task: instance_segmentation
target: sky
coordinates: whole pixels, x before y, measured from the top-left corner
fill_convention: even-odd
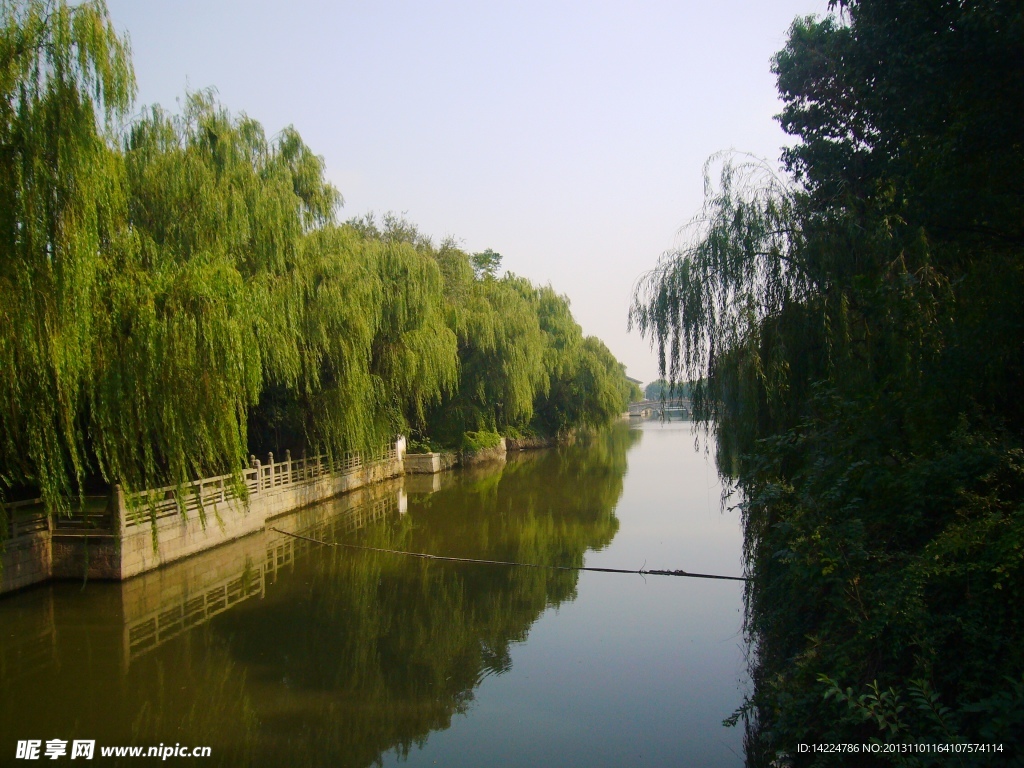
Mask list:
[[[345,197],[342,220],[372,212],[401,214],[436,242],[451,235],[470,253],[490,248],[503,255],[502,267],[567,296],[585,334],[601,337],[633,378],[648,382],[658,377],[656,354],[638,332],[627,333],[627,314],[636,283],[678,241],[679,231],[702,206],[704,164],[713,153],[737,149],[777,163],[782,146],[791,142],[772,117],[781,110],[769,61],[785,42],[787,29],[797,16],[827,13],[827,0],[741,0],[654,2],[393,2],[339,2],[232,0],[107,0],[114,26],[130,36],[138,85],[137,110],[154,103],[176,112],[186,91],[213,87],[225,108],[260,120],[269,136],[292,124],[325,163],[327,176]]]

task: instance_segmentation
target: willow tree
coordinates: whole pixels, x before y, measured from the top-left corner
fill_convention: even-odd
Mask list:
[[[634,390],[625,375],[625,369],[601,340],[593,335],[583,339],[579,363],[572,379],[571,388],[578,393],[581,401],[572,423],[576,427],[598,428],[607,425],[626,411]]]
[[[626,408],[629,389],[622,367],[598,339],[585,339],[571,312],[568,299],[547,286],[538,288],[528,280],[510,273],[500,278],[495,277],[501,256],[489,250],[471,256],[449,241],[430,251],[442,271],[449,324],[458,337],[460,369],[458,389],[431,411],[428,426],[434,436],[454,444],[465,431],[494,430],[514,434],[524,430],[554,435],[582,427],[603,427]]]
[[[440,403],[443,395],[452,393],[458,382],[457,336],[448,325],[443,292],[443,277],[438,264],[430,255],[406,242],[392,240],[368,244],[368,251],[375,264],[382,288],[381,318],[372,348],[371,370],[383,383],[388,393],[388,407],[395,412],[395,429],[420,428],[425,424],[427,408]]]
[[[484,430],[501,431],[509,427],[525,427],[532,417],[535,393],[545,382],[543,362],[544,344],[536,312],[516,285],[521,278],[507,276],[501,279],[490,277],[475,280],[467,286],[457,313],[460,373],[458,390],[431,413],[430,422],[432,432],[450,443],[466,431]]]
[[[372,217],[340,226],[335,219],[342,197],[325,177],[324,163],[291,127],[269,139],[258,121],[229,113],[207,91],[188,95],[180,116],[152,107],[125,129],[120,124],[133,100],[134,84],[127,42],[116,35],[102,1],[74,5],[28,1],[1,3],[0,62],[0,332],[0,492],[40,490],[50,512],[64,510],[86,481],[120,483],[130,491],[239,470],[256,449],[310,446],[318,450],[377,449],[397,432],[437,417],[448,432],[527,424],[557,364],[541,330],[532,286],[518,278],[495,279],[500,256],[490,251],[470,257],[447,242],[437,249],[412,226],[388,215],[379,229]]]
[[[446,328],[441,303],[441,278],[435,262],[409,246],[351,226],[338,226],[333,219],[342,198],[324,177],[323,163],[290,127],[269,141],[258,122],[244,116],[233,117],[204,92],[189,97],[184,114],[174,118],[157,109],[133,126],[126,149],[132,192],[131,224],[137,240],[138,273],[164,300],[140,304],[158,308],[152,335],[133,330],[129,339],[110,334],[115,348],[148,347],[148,359],[163,367],[158,380],[147,383],[137,406],[159,411],[136,421],[158,427],[160,434],[140,435],[139,445],[154,444],[170,459],[173,446],[192,447],[169,468],[174,478],[241,466],[250,450],[310,447],[335,452],[351,449],[376,450],[455,382],[455,336]],[[132,353],[112,380],[130,388],[139,355]],[[161,358],[161,352],[179,339],[189,348]],[[158,419],[181,408],[173,423]]]
[[[685,248],[664,254],[657,267],[640,282],[630,313],[630,323],[654,341],[659,355],[659,369],[673,387],[690,381],[695,416],[716,433],[725,469],[725,457],[734,445],[745,451],[760,435],[755,431],[774,415],[785,421],[787,404],[799,401],[790,388],[800,386],[791,374],[796,355],[787,354],[802,337],[804,330],[783,341],[772,329],[814,293],[816,280],[795,253],[803,237],[796,222],[794,191],[765,164],[750,158],[718,154],[705,165],[705,201],[703,209],[687,226]],[[717,166],[721,172],[717,180],[711,175]]]
[[[247,248],[248,212],[244,202],[243,153],[229,142],[233,135],[223,116],[216,116],[194,96],[181,119],[173,119],[157,108],[133,126],[126,140],[125,163],[130,198],[123,242],[105,252],[102,325],[92,342],[97,360],[89,432],[103,475],[135,489],[240,467],[244,456],[244,410],[255,401],[262,383],[259,349],[252,336],[255,306],[236,261]]]
[[[564,396],[568,392],[563,383],[573,376],[578,365],[583,337],[581,328],[572,316],[568,299],[556,293],[550,286],[526,292],[534,304],[544,341],[544,354],[543,359],[545,378],[542,386],[535,396],[534,421],[543,433],[557,434],[575,425],[567,409],[578,403],[578,399],[567,400]]]
[[[103,254],[119,234],[116,227],[124,206],[123,174],[109,136],[132,103],[135,85],[127,39],[117,36],[101,0],[75,5],[28,0],[0,3],[0,287],[0,493],[13,485],[38,487],[49,510],[67,509],[68,497],[81,487],[89,466],[87,442],[81,418],[89,398],[89,388],[96,362],[91,344],[95,331]]]
[[[630,319],[659,347],[662,372],[673,382],[692,381],[696,414],[718,435],[720,467],[742,490],[747,573],[746,628],[752,647],[754,692],[746,703],[751,764],[766,765],[795,756],[798,743],[926,740],[995,741],[1017,750],[1024,725],[1024,656],[1016,639],[1024,629],[1022,431],[1022,308],[1021,211],[1022,126],[1014,106],[1024,95],[1024,83],[1009,62],[1018,60],[1024,34],[1019,4],[849,0],[841,18],[798,19],[773,63],[784,104],[781,124],[801,140],[785,153],[788,182],[755,163],[726,161],[719,185],[707,184],[706,204],[685,247],[666,256],[637,292]]]
[[[597,337],[584,337],[581,328],[572,315],[568,298],[557,294],[549,285],[538,289],[522,283],[519,290],[534,304],[544,341],[543,365],[545,378],[535,392],[533,427],[543,434],[556,435],[582,428],[598,428],[606,425],[626,410],[631,390],[622,366]]]
[[[330,227],[308,235],[303,242],[303,267],[295,274],[302,287],[301,318],[302,376],[295,386],[277,390],[278,402],[297,404],[303,439],[316,447],[336,451],[352,448],[374,450],[397,433],[423,422],[424,409],[454,387],[457,375],[455,335],[446,325],[438,265],[406,243],[383,240],[350,226]]]
[[[394,361],[375,352],[374,365],[391,384],[397,402],[405,402],[406,421],[418,434],[428,434],[448,444],[457,444],[466,431],[500,429],[510,425],[525,425],[532,416],[535,391],[544,383],[542,338],[533,305],[526,295],[534,290],[527,281],[511,276],[498,280],[495,275],[500,256],[491,252],[482,255],[481,268],[476,270],[473,258],[449,238],[437,247],[410,222],[389,213],[379,222],[371,215],[347,223],[370,241],[382,244],[377,251],[388,293],[384,327],[396,328],[411,322],[413,326],[405,334],[404,349],[383,337],[377,347]],[[422,381],[412,390],[402,377],[415,376]]]

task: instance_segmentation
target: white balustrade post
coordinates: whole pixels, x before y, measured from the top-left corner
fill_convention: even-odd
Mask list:
[[[254,457],[252,459],[253,466],[256,471],[256,492],[257,494],[261,493],[263,485],[263,479],[262,466],[260,461]]]
[[[113,518],[111,528],[119,532],[120,536],[123,538],[126,532],[127,524],[127,518],[124,492],[120,484],[115,484],[112,489],[110,505]]]
[[[293,481],[292,474],[292,462],[291,458],[290,449],[286,449],[285,455],[286,467],[285,473],[286,483],[290,485]]]
[[[272,490],[275,486],[275,475],[274,456],[273,452],[268,452],[269,480],[269,484]]]

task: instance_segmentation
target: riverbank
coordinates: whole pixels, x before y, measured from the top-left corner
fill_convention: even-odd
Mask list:
[[[265,463],[253,458],[251,467],[242,473],[243,494],[231,475],[203,479],[182,487],[172,486],[152,489],[127,498],[117,486],[106,501],[97,496],[85,512],[49,522],[38,503],[12,508],[7,540],[0,556],[0,595],[54,579],[91,579],[123,581],[263,530],[271,519],[357,489],[406,474],[436,474],[460,466],[469,467],[505,461],[508,449],[504,438],[495,446],[473,451],[409,454],[403,437],[380,460],[365,462],[353,453],[335,459],[325,456],[293,460],[287,451],[284,461],[275,461],[272,452]],[[515,441],[515,451],[552,446],[558,441],[533,438]]]
[[[572,436],[567,436],[563,438],[553,437],[534,437],[506,438],[507,451],[513,451],[534,450],[553,447],[562,444],[567,444],[572,442]]]
[[[533,436],[514,438],[502,436],[498,445],[474,450],[452,451],[440,451],[424,453],[406,453],[404,465],[406,474],[435,474],[460,466],[472,466],[505,460],[508,453],[514,452],[545,449],[574,443],[576,439],[575,432],[563,435],[550,437]]]
[[[85,511],[53,521],[47,518],[39,500],[10,507],[8,537],[0,553],[0,595],[51,580],[93,579],[123,581],[263,530],[271,519],[362,487],[403,475],[433,475],[459,467],[470,467],[505,461],[509,452],[536,450],[573,443],[575,434],[560,437],[501,438],[496,446],[456,452],[407,453],[405,438],[400,438],[380,460],[364,463],[358,455],[347,454],[339,458],[323,456],[293,460],[287,450],[284,461],[275,461],[272,452],[265,463],[252,458],[251,467],[242,472],[243,492],[231,475],[206,478],[186,485],[152,489],[127,497],[115,486],[108,498],[91,496]]]
[[[275,461],[272,453],[265,464],[253,458],[251,467],[241,472],[241,484],[231,475],[200,479],[187,485],[158,488],[128,496],[115,486],[101,514],[94,509],[67,518],[49,519],[38,504],[12,509],[7,540],[0,555],[0,595],[53,579],[93,579],[122,581],[262,530],[271,519],[353,490],[404,474],[405,438],[401,438],[377,460],[365,461],[356,453],[338,457],[322,456],[293,460],[286,451],[285,461]]]

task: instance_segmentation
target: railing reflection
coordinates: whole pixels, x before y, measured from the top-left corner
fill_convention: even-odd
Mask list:
[[[265,596],[268,582],[273,584],[280,570],[289,566],[315,544],[267,529],[263,532],[123,583],[125,661],[127,665],[168,641],[251,598]],[[383,487],[357,491],[334,502],[275,519],[275,527],[318,540],[331,540],[399,511],[401,493],[392,482]]]

